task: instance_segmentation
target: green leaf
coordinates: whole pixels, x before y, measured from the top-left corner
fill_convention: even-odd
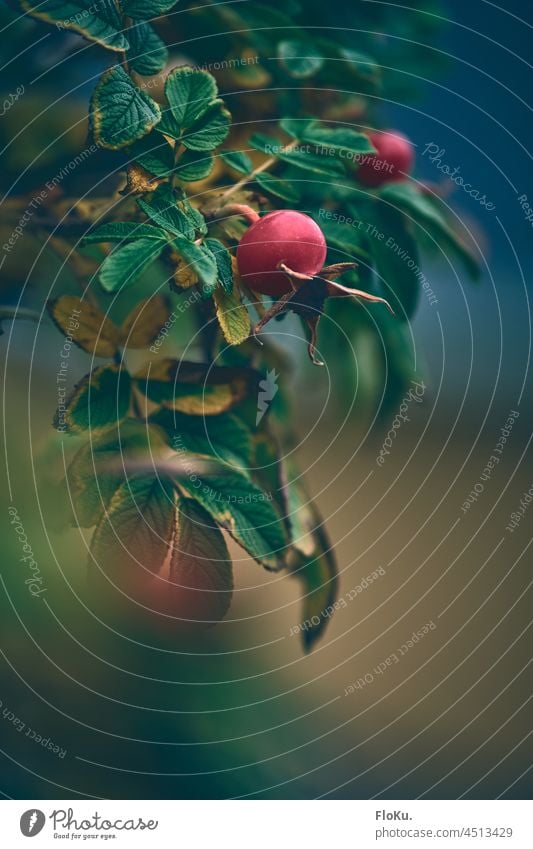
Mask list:
[[[214,286],[217,280],[218,272],[217,264],[215,258],[210,250],[202,245],[197,245],[182,236],[177,236],[172,243],[175,250],[187,265],[193,268],[201,282],[209,289]]]
[[[302,638],[305,650],[309,651],[314,643],[323,632],[332,612],[331,607],[335,601],[338,589],[337,567],[333,550],[324,528],[323,520],[292,468],[290,473],[293,479],[287,486],[289,518],[293,548],[287,558],[291,572],[303,585]]]
[[[173,70],[168,76],[165,83],[165,95],[168,101],[175,126],[181,130],[190,127],[194,121],[204,114],[212,102],[217,97],[218,91],[215,78],[206,71],[194,69],[190,67],[180,67]]]
[[[82,0],[25,0],[20,0],[22,8],[32,16],[56,25],[58,29],[72,30],[110,50],[121,51],[128,49],[128,41],[124,34],[122,21],[114,0],[101,0],[92,4]]]
[[[102,148],[117,150],[143,137],[160,121],[161,113],[158,104],[145,92],[135,87],[129,76],[120,65],[116,65],[103,74],[92,94],[90,108],[90,122],[96,143]]]
[[[118,487],[110,500],[107,512],[100,520],[94,532],[90,547],[91,555],[89,564],[92,569],[98,568],[113,581],[124,582],[126,587],[134,586],[137,580],[146,580],[148,573],[157,574],[163,566],[169,550],[174,530],[174,493],[170,482],[154,476],[147,476],[128,480]]]
[[[96,368],[79,382],[65,403],[65,411],[59,407],[54,418],[54,426],[59,429],[66,428],[66,432],[76,434],[87,430],[96,431],[106,428],[125,418],[129,410],[131,395],[131,380],[128,372],[115,364]]]
[[[170,444],[192,453],[211,455],[239,468],[244,473],[251,463],[252,447],[250,431],[242,421],[231,413],[221,413],[209,416],[186,415],[176,411],[162,410],[152,419],[163,427],[168,435]]]
[[[479,264],[469,249],[452,229],[445,218],[439,211],[431,200],[420,192],[413,184],[403,181],[388,185],[380,190],[379,195],[382,199],[397,209],[403,210],[408,215],[429,235],[444,252],[450,251],[460,258],[469,274],[474,280],[479,278],[480,272]]]
[[[381,74],[381,68],[373,59],[364,54],[349,48],[341,47],[339,52],[341,57],[344,59],[350,71],[359,79],[365,81],[370,82],[375,86],[379,85]]]
[[[133,284],[138,278],[159,256],[164,246],[163,241],[150,238],[142,238],[116,249],[106,257],[100,269],[99,276],[102,287],[108,292],[116,292]]]
[[[233,589],[233,580],[231,559],[222,534],[209,514],[193,499],[179,499],[176,534],[174,541],[170,566],[170,581],[179,586],[179,592],[175,596],[177,602],[175,615],[188,620],[214,623],[220,621],[225,615],[230,607]]]
[[[390,303],[398,318],[409,319],[414,314],[419,300],[422,274],[420,269],[417,244],[408,227],[408,222],[403,214],[379,202],[368,223],[367,245],[375,264],[378,279],[384,296]]]
[[[324,63],[324,57],[308,42],[293,40],[281,41],[278,46],[278,56],[282,65],[291,77],[298,79],[304,79],[312,76],[318,72],[322,67]]]
[[[183,236],[192,242],[196,237],[196,231],[204,230],[205,224],[203,216],[188,203],[178,202],[170,186],[165,184],[159,186],[149,201],[142,198],[138,199],[138,204],[145,214],[149,217],[158,225],[176,236]]]
[[[122,6],[124,14],[136,20],[146,20],[166,14],[169,11],[177,4],[178,0],[122,0]]]
[[[180,157],[175,170],[176,176],[181,180],[191,182],[201,180],[208,176],[214,168],[214,156],[209,152],[203,152],[199,153],[191,150],[186,150]]]
[[[168,51],[165,44],[150,24],[143,22],[134,23],[127,31],[130,48],[127,52],[127,60],[131,69],[142,75],[150,76],[159,73],[165,66],[168,59]]]
[[[90,438],[79,450],[72,459],[67,472],[67,480],[73,503],[76,523],[82,527],[91,527],[98,522],[116,490],[125,481],[126,467],[131,468],[148,458],[152,465],[152,472],[154,463],[171,454],[164,431],[155,425],[127,418],[117,426],[98,433],[91,433]]]
[[[367,135],[355,131],[348,128],[329,128],[315,123],[311,123],[306,126],[299,137],[302,141],[314,144],[319,147],[329,148],[342,154],[344,153],[346,159],[346,152],[365,154],[372,154],[376,152]]]
[[[272,150],[280,151],[284,148],[285,144],[275,137],[264,133],[253,133],[248,140],[251,147],[270,156],[272,155]]]
[[[231,256],[228,250],[219,240],[212,238],[208,238],[203,242],[211,252],[215,258],[218,272],[218,282],[224,291],[229,294],[233,288],[233,272]]]
[[[182,137],[182,142],[188,149],[202,151],[214,149],[224,141],[228,135],[231,122],[231,115],[224,105],[223,100],[216,100],[192,125]]]
[[[150,134],[142,139],[134,143],[128,151],[132,159],[156,177],[164,177],[169,175],[174,170],[174,149],[165,139],[156,134]]]
[[[218,155],[229,166],[240,173],[247,174],[253,170],[253,165],[252,161],[248,155],[241,151],[221,151]]]
[[[256,174],[255,180],[262,189],[290,203],[295,204],[300,201],[301,196],[297,189],[287,180],[276,177],[266,172]]]
[[[308,126],[315,123],[314,118],[283,118],[280,122],[280,128],[286,133],[296,139],[300,139],[302,134]]]
[[[216,309],[216,315],[226,341],[231,345],[239,345],[249,337],[251,330],[251,325],[249,313],[242,301],[236,288],[229,294],[221,287],[217,287],[213,293]]]
[[[343,176],[345,172],[342,163],[334,156],[312,152],[302,148],[277,153],[276,156],[282,161],[303,170],[328,176]]]
[[[204,507],[210,514],[251,556],[268,569],[278,570],[284,567],[283,556],[287,538],[283,520],[272,504],[272,493],[265,493],[230,465],[210,457],[187,454],[176,474],[179,487]]]
[[[161,229],[145,224],[130,221],[128,222],[112,222],[101,225],[83,237],[82,244],[88,244],[106,242],[123,242],[141,239],[153,239],[167,241],[166,233]]]

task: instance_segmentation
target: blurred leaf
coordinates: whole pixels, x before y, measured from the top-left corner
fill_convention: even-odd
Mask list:
[[[168,51],[165,44],[150,24],[142,21],[132,25],[127,31],[130,48],[126,54],[129,67],[140,75],[150,76],[156,74],[164,68],[168,59]]]
[[[301,197],[297,189],[287,180],[276,177],[266,172],[256,174],[255,180],[262,189],[290,203],[296,204],[300,201]]]
[[[74,296],[66,295],[47,303],[48,312],[55,323],[64,334],[71,337],[73,342],[83,350],[94,356],[103,357],[113,357],[118,350],[119,336],[117,328],[101,311],[86,300],[82,300]]]
[[[230,607],[233,589],[232,563],[222,534],[209,514],[195,500],[181,498],[178,505],[176,534],[173,545],[170,567],[170,581],[180,586],[178,615],[189,620],[215,623],[222,619]]]
[[[109,427],[127,416],[131,398],[131,384],[129,372],[114,364],[96,368],[79,382],[65,403],[66,408],[64,412],[58,408],[54,420],[54,426],[59,429],[64,425],[68,433],[80,433],[87,430],[96,431]]]
[[[138,349],[147,347],[156,339],[170,314],[170,307],[168,299],[164,295],[157,294],[150,298],[141,301],[127,317],[120,330],[121,344],[125,347],[131,349]]]
[[[288,41],[281,41],[278,46],[278,55],[283,68],[293,77],[299,79],[304,79],[312,76],[318,72],[324,63],[324,57],[314,48],[310,42],[292,40]]]
[[[418,225],[432,237],[445,254],[448,249],[460,258],[469,274],[474,279],[478,279],[480,275],[480,269],[479,264],[471,252],[449,225],[430,199],[419,191],[414,184],[402,181],[389,184],[380,190],[379,196],[396,209],[404,210]]]
[[[330,128],[320,124],[316,121],[303,127],[299,137],[302,141],[338,151],[348,151],[352,153],[371,154],[376,152],[367,135],[347,128]]]
[[[251,331],[251,323],[248,311],[240,299],[240,295],[235,287],[229,295],[222,287],[217,287],[212,295],[215,301],[217,318],[225,338],[230,345],[238,345],[247,339]]]
[[[371,214],[370,225],[375,227],[377,231],[371,229],[367,238],[367,243],[375,264],[378,278],[385,297],[390,303],[397,317],[404,320],[412,318],[419,300],[421,287],[419,261],[417,244],[408,227],[408,222],[402,213],[379,202]]]
[[[49,23],[57,25],[58,29],[65,29],[72,30],[110,50],[122,51],[128,48],[128,41],[124,34],[122,21],[114,0],[101,0],[94,4],[87,3],[86,0],[32,0],[20,0],[20,4],[24,10],[34,17],[41,19]]]
[[[116,150],[126,146],[146,135],[160,121],[161,113],[158,104],[145,92],[135,87],[129,76],[120,65],[115,65],[102,75],[92,94],[90,108],[90,122],[96,143],[102,148]]]
[[[301,630],[304,649],[308,651],[323,632],[331,613],[329,609],[336,599],[338,584],[337,568],[333,550],[324,529],[324,523],[314,504],[310,499],[300,479],[296,475],[295,470],[291,469],[291,479],[287,488],[289,513],[288,517],[291,527],[291,540],[295,550],[288,557],[292,574],[302,582],[304,591],[302,621],[307,626]]]
[[[164,246],[164,242],[150,238],[142,238],[118,248],[106,257],[100,269],[99,276],[102,287],[108,292],[116,292],[133,284],[147,267],[155,261],[160,254]]]
[[[245,174],[249,173],[253,170],[253,165],[252,161],[248,155],[241,151],[227,151],[223,150],[218,154],[223,161],[232,168],[240,173]]]

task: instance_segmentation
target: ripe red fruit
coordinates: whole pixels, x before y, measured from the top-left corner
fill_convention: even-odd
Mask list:
[[[327,250],[325,238],[319,226],[308,215],[292,210],[277,210],[269,213],[250,226],[237,247],[237,260],[239,272],[247,286],[258,293],[278,297],[290,291],[291,285],[289,278],[279,269],[280,263],[285,263],[292,271],[315,276],[323,267]]]
[[[376,155],[362,157],[358,168],[357,175],[359,182],[370,187],[376,187],[386,183],[405,179],[405,174],[409,173],[413,165],[414,157],[413,147],[408,139],[400,133],[395,131],[385,131],[369,133],[370,141],[377,151]]]

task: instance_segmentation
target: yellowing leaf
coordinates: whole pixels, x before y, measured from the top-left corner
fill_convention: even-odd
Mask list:
[[[48,302],[47,309],[52,319],[66,337],[71,337],[73,342],[89,354],[100,357],[113,357],[117,351],[119,342],[119,331],[115,326],[99,309],[88,302],[74,296],[65,295],[55,300]]]
[[[246,396],[251,385],[252,373],[245,369],[221,368],[209,369],[204,365],[168,359],[163,359],[154,364],[150,364],[142,368],[135,376],[136,385],[140,391],[156,404],[190,415],[217,415],[231,408]]]
[[[148,299],[141,301],[137,306],[128,316],[122,326],[120,332],[121,343],[124,347],[136,349],[147,347],[153,342],[168,319],[170,314],[169,301],[162,295],[156,295]]]
[[[247,310],[241,300],[236,286],[231,293],[225,292],[221,287],[217,287],[213,294],[216,307],[216,312],[219,323],[226,341],[231,345],[238,345],[247,339],[250,334],[251,328],[250,318]]]

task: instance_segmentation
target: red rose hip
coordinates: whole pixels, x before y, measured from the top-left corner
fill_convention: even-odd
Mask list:
[[[408,139],[402,134],[394,131],[370,132],[369,139],[377,151],[376,155],[362,157],[357,173],[359,182],[370,187],[377,187],[388,182],[398,181],[404,179],[406,174],[410,172],[413,165],[414,157],[413,147]]]
[[[284,263],[291,270],[302,274],[315,275],[323,268],[327,250],[325,238],[319,226],[308,215],[292,210],[277,210],[269,213],[251,225],[239,243],[237,250],[237,260],[239,272],[245,283],[252,290],[262,294],[278,297],[291,290],[291,284],[286,274],[279,270],[280,263]]]

